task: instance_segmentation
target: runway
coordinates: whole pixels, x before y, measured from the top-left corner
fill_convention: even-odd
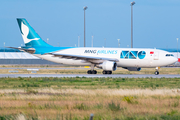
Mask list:
[[[10,68],[6,67],[0,67],[0,69],[15,69],[20,70],[24,69],[22,70],[31,69],[46,69],[51,70],[52,68],[52,70],[56,69],[60,69],[60,70],[64,69],[70,69],[68,70],[75,69],[91,69],[89,68],[84,68],[82,67],[83,68],[79,68],[77,67],[78,68],[73,67],[69,67],[69,68],[68,67],[58,68],[59,67],[55,68],[50,67],[40,68],[35,68],[27,67],[29,68],[25,67],[24,68],[12,67],[8,67]]]
[[[43,69],[54,70],[54,69],[65,70],[63,69],[68,70],[66,69],[71,70],[76,69],[81,70],[81,69],[85,70],[85,69],[89,70],[91,68],[86,68],[82,67],[78,68],[80,67],[43,67],[45,68],[37,67],[0,67],[0,71],[2,68],[2,70],[6,69],[10,69],[23,70],[30,69],[34,69],[45,70]],[[163,68],[173,68],[171,67],[160,67]],[[172,67],[175,68],[180,68],[180,67]],[[120,69],[124,69],[122,68],[117,68]],[[96,68],[94,69],[98,69],[100,68]]]
[[[0,74],[0,78],[5,77],[17,78],[20,77],[34,77],[32,78],[37,77],[59,77],[57,78],[66,77],[80,77],[95,78],[104,78],[102,77],[107,78],[107,77],[114,78],[152,78],[150,77],[155,78],[180,78],[180,75],[179,74],[173,75],[164,74],[160,75],[146,74],[113,74],[109,75],[97,74],[93,75],[95,74]]]

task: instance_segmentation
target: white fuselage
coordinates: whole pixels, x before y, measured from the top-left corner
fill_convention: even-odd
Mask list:
[[[53,52],[53,53],[66,54],[72,55],[87,56],[95,57],[108,58],[113,58],[118,60],[120,61],[116,62],[118,67],[157,67],[164,66],[172,64],[177,61],[177,58],[176,58],[172,56],[168,56],[166,55],[171,53],[162,50],[154,49],[150,49],[122,48],[93,48],[87,47],[85,48],[81,47],[83,48],[73,48],[61,50]],[[57,63],[59,63],[69,65],[78,65],[87,66],[92,64],[93,63],[83,60],[77,60],[64,58],[58,57],[54,57],[53,55],[47,54],[42,55],[40,54],[32,54],[40,58]]]

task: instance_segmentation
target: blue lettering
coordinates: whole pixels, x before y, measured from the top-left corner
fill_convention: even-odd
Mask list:
[[[98,50],[97,53],[100,54],[117,54],[117,50]]]
[[[117,50],[116,49],[114,54],[117,54]]]
[[[101,50],[97,50],[99,51],[96,53],[101,54]]]

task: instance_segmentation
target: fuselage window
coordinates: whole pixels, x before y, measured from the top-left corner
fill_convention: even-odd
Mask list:
[[[166,54],[166,56],[175,56],[172,54]]]

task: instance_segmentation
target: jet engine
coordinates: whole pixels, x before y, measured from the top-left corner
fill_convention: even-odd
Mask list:
[[[124,69],[128,69],[130,71],[140,71],[142,69],[138,67],[123,67]]]
[[[115,62],[109,61],[105,61],[101,64],[97,65],[97,67],[102,69],[106,71],[115,71],[117,68],[117,63]]]

